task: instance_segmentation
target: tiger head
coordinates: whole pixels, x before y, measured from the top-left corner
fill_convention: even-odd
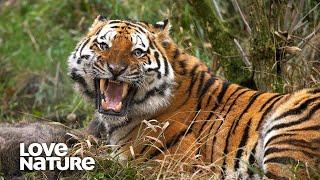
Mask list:
[[[146,118],[168,105],[172,92],[174,81],[174,73],[166,52],[163,46],[171,41],[169,34],[170,25],[167,20],[159,22],[153,25],[143,22],[137,22],[126,20],[108,20],[102,16],[98,16],[89,30],[87,34],[78,44],[68,59],[69,74],[75,82],[76,87],[82,94],[95,102],[98,116],[109,123],[118,124],[126,121],[131,118],[142,117]]]

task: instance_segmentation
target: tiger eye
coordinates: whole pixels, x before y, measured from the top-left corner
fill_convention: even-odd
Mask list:
[[[140,57],[143,53],[144,52],[140,49],[136,49],[133,51],[133,55],[137,56],[135,57]]]
[[[161,42],[162,47],[167,48],[169,44],[167,41],[162,41],[164,42]]]

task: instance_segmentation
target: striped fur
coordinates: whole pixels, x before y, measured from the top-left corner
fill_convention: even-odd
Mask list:
[[[96,112],[95,117],[89,126],[89,130],[95,135],[107,138],[109,144],[118,146],[117,152],[122,152],[122,159],[139,158],[145,161],[142,157],[153,158],[163,158],[168,155],[175,154],[186,162],[190,161],[196,157],[205,162],[214,164],[213,169],[220,178],[261,178],[261,175],[254,171],[252,167],[262,169],[265,176],[269,178],[284,179],[294,176],[290,168],[300,163],[317,169],[320,158],[320,89],[308,89],[290,94],[280,94],[259,92],[230,83],[212,75],[207,66],[198,59],[188,54],[174,43],[169,36],[169,23],[166,21],[153,25],[147,23],[117,20],[107,20],[100,17],[95,21],[86,37],[81,41],[69,58],[70,75],[75,82],[80,92],[94,101],[94,90],[93,79],[99,76],[108,77],[108,73],[103,63],[99,63],[99,54],[95,45],[98,40],[97,35],[103,28],[112,27],[117,30],[111,33],[115,38],[106,43],[110,47],[122,43],[119,39],[128,32],[131,37],[143,36],[146,40],[145,47],[146,57],[137,62],[123,56],[121,61],[129,61],[131,71],[140,74],[134,79],[124,78],[121,80],[136,84],[146,83],[138,87],[131,110],[125,117],[110,117]],[[131,38],[131,43],[124,43],[124,49],[111,49],[115,53],[112,59],[132,51],[133,42]],[[162,124],[163,128],[151,124],[144,119],[155,119]],[[297,173],[302,177],[306,176],[307,171],[303,168]],[[95,71],[95,66],[99,66],[99,71]],[[134,31],[125,31],[124,29],[134,29]],[[109,56],[106,62],[112,61]]]

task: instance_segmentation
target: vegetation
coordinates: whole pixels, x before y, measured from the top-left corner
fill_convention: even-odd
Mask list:
[[[83,127],[91,118],[93,107],[85,103],[83,99],[73,92],[71,82],[66,73],[66,59],[75,46],[78,40],[82,36],[98,14],[102,14],[111,19],[133,19],[155,22],[169,17],[172,27],[172,36],[178,44],[192,54],[206,62],[218,76],[222,76],[230,81],[261,90],[288,92],[306,87],[319,87],[320,79],[320,12],[320,5],[318,0],[282,0],[274,1],[252,0],[232,0],[228,1],[216,0],[211,1],[207,0],[160,0],[156,1],[150,0],[97,0],[93,1],[85,0],[70,1],[66,0],[30,0],[26,1],[6,0],[0,2],[0,121],[41,120],[61,122],[73,128]],[[93,172],[81,175],[90,179],[130,179],[144,176],[140,173],[148,169],[145,165],[138,167],[134,167],[129,164],[122,165],[107,157],[101,157],[98,168]],[[161,172],[153,175],[158,178],[170,176]],[[174,178],[178,174],[169,174]],[[182,173],[181,177],[189,177]]]

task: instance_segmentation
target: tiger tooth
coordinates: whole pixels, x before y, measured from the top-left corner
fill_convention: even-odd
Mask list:
[[[122,82],[111,80],[108,80],[112,83],[119,84]]]
[[[119,112],[120,112],[122,106],[122,102],[119,102],[117,106],[115,107],[114,111]]]
[[[105,89],[105,84],[106,80],[104,79],[100,79],[100,90],[102,93]]]
[[[107,108],[108,110],[108,102],[104,100],[104,101],[101,102],[101,104],[102,108],[106,110]]]
[[[128,85],[129,84],[125,83],[124,83],[123,87],[124,85],[122,95],[122,99],[125,98],[128,92]]]

